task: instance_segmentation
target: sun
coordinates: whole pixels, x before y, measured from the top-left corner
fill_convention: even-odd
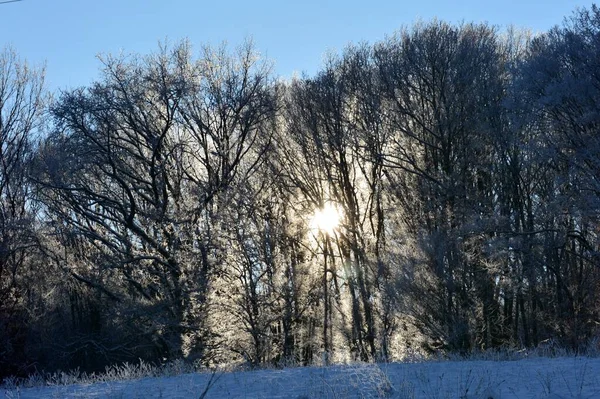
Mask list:
[[[341,220],[341,213],[339,209],[334,205],[330,203],[326,203],[322,208],[317,208],[314,213],[311,219],[311,228],[319,230],[330,235],[334,233],[339,224]]]

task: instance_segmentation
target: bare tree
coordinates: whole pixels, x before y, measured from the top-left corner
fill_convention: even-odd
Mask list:
[[[268,82],[264,70],[254,70],[253,50],[249,46],[236,58],[221,53],[218,58],[207,48],[204,58],[196,62],[191,61],[188,44],[183,43],[170,50],[163,48],[158,54],[143,58],[106,58],[103,79],[88,90],[78,90],[64,94],[53,110],[57,126],[43,153],[43,170],[44,200],[56,218],[66,224],[74,236],[83,237],[91,244],[92,272],[81,270],[74,271],[83,283],[98,289],[130,310],[126,319],[133,320],[141,335],[151,338],[162,357],[175,358],[192,353],[202,357],[208,331],[205,324],[206,298],[212,265],[219,252],[217,242],[219,201],[227,202],[227,188],[233,184],[239,170],[249,174],[256,161],[247,160],[249,149],[261,134],[267,120],[269,92],[265,89]]]
[[[34,149],[35,135],[38,131],[46,98],[43,91],[44,77],[44,70],[31,68],[28,64],[20,59],[12,49],[7,48],[0,51],[0,349],[0,370],[7,372],[17,372],[19,365],[24,366],[25,360],[25,338],[27,331],[25,309],[26,304],[25,291],[34,281],[27,280],[25,267],[30,260],[38,241],[34,229],[35,211],[32,202],[32,186],[28,178],[30,162]]]
[[[487,26],[468,25],[455,27],[439,22],[418,24],[411,30],[405,30],[377,47],[375,56],[380,73],[380,79],[389,109],[388,125],[393,132],[389,150],[383,154],[384,166],[397,171],[390,175],[399,201],[405,209],[405,222],[415,238],[421,242],[425,265],[431,274],[416,279],[412,289],[423,282],[416,295],[421,298],[428,292],[431,302],[413,299],[410,306],[423,317],[418,325],[435,344],[456,350],[467,349],[477,341],[476,322],[471,316],[474,304],[471,292],[475,289],[483,307],[494,307],[494,271],[485,266],[483,253],[468,253],[482,250],[470,246],[469,241],[487,233],[480,215],[489,215],[493,212],[491,171],[493,148],[493,136],[499,127],[497,120],[503,88],[500,80],[502,64],[495,31]],[[482,320],[483,325],[495,326],[496,320]],[[485,318],[495,312],[490,309],[482,312]],[[486,345],[492,344],[487,337]]]
[[[535,315],[529,325],[523,325],[523,330],[535,343],[550,336],[558,336],[575,349],[596,333],[592,321],[598,318],[597,297],[594,287],[600,277],[597,270],[598,248],[598,176],[600,161],[598,155],[599,93],[600,71],[593,61],[599,53],[598,38],[600,34],[600,10],[595,5],[590,8],[577,11],[560,26],[533,40],[521,66],[521,74],[515,84],[521,103],[523,131],[539,139],[532,149],[538,169],[544,170],[546,175],[543,180],[536,177],[536,190],[528,193],[528,224],[531,258],[530,263],[542,284],[539,290],[531,294],[531,311],[542,315],[542,321],[536,321]],[[543,204],[535,200],[540,197],[545,198]],[[553,326],[545,320],[556,320]],[[546,305],[556,303],[554,307]]]

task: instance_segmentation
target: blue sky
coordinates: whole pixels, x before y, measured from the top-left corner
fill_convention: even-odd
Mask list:
[[[286,78],[296,71],[312,74],[319,68],[325,52],[340,50],[350,42],[377,41],[404,25],[409,25],[420,19],[425,21],[435,18],[451,22],[486,22],[500,26],[513,25],[530,28],[535,32],[543,31],[560,22],[578,7],[590,7],[592,0],[511,0],[505,1],[463,0],[448,1],[438,0],[389,1],[267,0],[240,1],[162,0],[24,0],[20,2],[0,5],[0,48],[10,44],[19,54],[33,64],[47,63],[47,79],[51,90],[89,84],[98,75],[99,63],[95,56],[99,53],[148,53],[155,50],[159,41],[167,39],[172,43],[187,37],[198,51],[201,44],[220,44],[223,40],[234,46],[251,36],[261,53],[275,62],[275,73]]]

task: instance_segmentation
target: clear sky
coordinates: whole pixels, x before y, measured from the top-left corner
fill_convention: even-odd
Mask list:
[[[159,41],[175,42],[183,38],[188,38],[197,51],[203,43],[217,45],[226,40],[232,47],[252,36],[258,51],[275,62],[276,74],[287,78],[295,71],[313,74],[320,66],[324,52],[340,50],[351,42],[376,42],[401,27],[421,19],[426,21],[435,18],[451,22],[485,22],[500,26],[512,25],[529,28],[535,32],[543,31],[560,22],[578,7],[590,7],[592,0],[508,0],[504,1],[470,0],[384,0],[278,0],[220,0],[24,0],[16,3],[0,4],[0,48],[10,44],[19,54],[33,64],[46,62],[49,87],[53,89],[87,85],[98,75],[99,63],[95,56],[99,53],[148,53],[155,50]]]

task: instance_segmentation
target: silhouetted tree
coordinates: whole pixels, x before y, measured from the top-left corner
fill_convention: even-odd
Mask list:
[[[35,283],[36,270],[30,270],[32,260],[36,257],[38,245],[38,237],[35,230],[36,224],[36,209],[32,202],[32,186],[28,177],[31,157],[34,153],[35,136],[39,130],[46,99],[44,92],[44,70],[32,68],[17,56],[14,50],[7,48],[0,51],[0,377],[10,373],[20,373],[26,370],[28,359],[26,351],[29,317],[27,308],[30,303],[27,292]]]

